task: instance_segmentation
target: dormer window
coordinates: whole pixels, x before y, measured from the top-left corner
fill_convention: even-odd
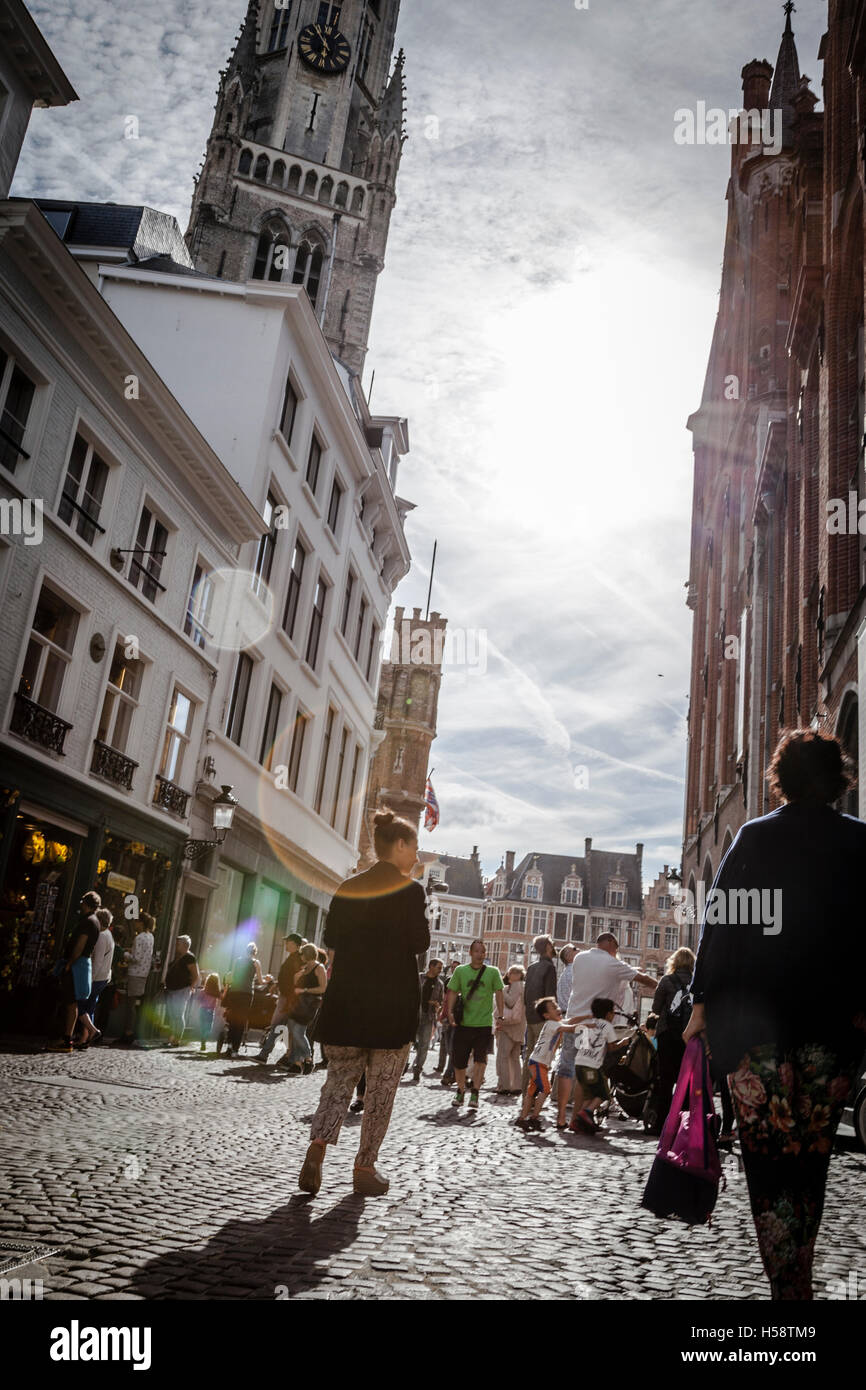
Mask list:
[[[536,871],[530,871],[524,879],[523,894],[524,899],[537,901],[541,900],[542,896],[543,881],[540,873]]]
[[[605,905],[610,908],[622,908],[627,906],[627,886],[624,880],[618,879],[611,879],[608,885],[606,895]]]
[[[582,905],[582,879],[576,874],[574,864],[571,872],[563,881],[561,892],[561,903],[565,905]]]

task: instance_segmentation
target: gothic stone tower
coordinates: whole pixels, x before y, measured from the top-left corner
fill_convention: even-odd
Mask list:
[[[309,0],[251,0],[228,67],[221,73],[213,124],[193,198],[187,239],[197,270],[233,280],[288,281],[305,285],[333,353],[356,373],[363,370],[377,279],[382,270],[405,131],[402,51],[389,75],[400,0],[346,0],[341,5]]]
[[[421,619],[419,607],[414,609],[412,619],[404,618],[404,608],[396,608],[391,660],[382,663],[375,727],[383,736],[371,762],[367,782],[359,852],[360,868],[373,863],[372,830],[374,813],[383,803],[417,826],[424,810],[430,748],[436,734],[438,699],[442,675],[442,659],[447,621],[436,611],[427,619]]]

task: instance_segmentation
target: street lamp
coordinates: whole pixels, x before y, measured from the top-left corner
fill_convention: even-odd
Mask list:
[[[183,852],[185,859],[194,860],[222,844],[232,824],[235,809],[239,803],[233,795],[231,786],[223,783],[220,796],[215,799],[212,810],[212,822],[217,837],[213,840],[189,840],[185,843]]]

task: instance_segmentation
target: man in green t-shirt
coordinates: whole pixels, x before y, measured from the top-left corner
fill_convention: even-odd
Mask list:
[[[474,940],[470,949],[470,963],[457,968],[449,979],[445,1005],[447,1019],[455,1026],[452,1057],[458,1091],[451,1105],[455,1108],[462,1107],[466,1089],[466,1073],[470,1057],[474,1060],[471,1091],[468,1106],[470,1110],[478,1110],[479,1093],[484,1077],[487,1057],[492,1045],[494,1000],[498,1017],[503,1013],[502,993],[504,986],[499,970],[484,964],[486,950],[483,940]],[[463,1000],[463,1017],[458,1025],[455,1020],[454,1010],[458,997]]]

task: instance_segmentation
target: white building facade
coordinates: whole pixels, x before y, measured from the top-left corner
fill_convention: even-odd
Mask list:
[[[157,919],[157,953],[164,955],[191,816],[200,745],[213,717],[217,663],[192,637],[187,618],[197,565],[229,569],[262,531],[261,518],[33,202],[12,199],[0,204],[0,550],[0,783],[0,959],[29,985],[57,952],[69,916],[84,889],[96,888],[121,922],[149,909]]]
[[[410,505],[395,494],[399,460],[409,447],[405,420],[370,416],[357,383],[333,358],[303,286],[267,282],[240,284],[200,275],[101,265],[100,284],[106,300],[156,366],[263,519],[264,536],[243,551],[235,577],[211,571],[202,562],[193,607],[196,640],[219,668],[204,738],[195,815],[199,838],[209,839],[211,804],[217,786],[230,784],[239,803],[232,830],[218,851],[186,865],[177,924],[198,943],[205,967],[224,969],[250,939],[257,940],[264,969],[279,967],[282,937],[291,929],[316,939],[333,890],[355,867],[364,787],[372,750],[381,736],[373,731],[383,631],[393,589],[410,567],[402,523]]]

